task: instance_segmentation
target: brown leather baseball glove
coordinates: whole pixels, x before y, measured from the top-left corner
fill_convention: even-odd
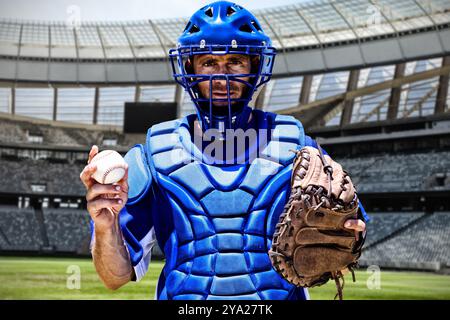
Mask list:
[[[296,151],[296,156],[294,160],[291,181],[291,194],[276,226],[271,249],[269,253],[273,265],[276,271],[292,284],[303,287],[312,287],[325,284],[329,279],[335,279],[338,295],[341,300],[344,281],[342,271],[347,269],[352,272],[354,282],[353,268],[357,265],[364,239],[361,234],[355,234],[354,230],[345,229],[344,224],[347,219],[358,219],[358,200],[355,189],[347,172],[342,169],[341,165],[334,161],[327,155],[323,155],[319,145],[318,149],[311,147],[306,147]]]

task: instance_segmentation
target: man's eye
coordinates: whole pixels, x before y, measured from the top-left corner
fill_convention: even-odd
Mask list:
[[[214,61],[207,61],[203,63],[204,68],[205,67],[209,67],[214,65]]]
[[[239,65],[243,63],[239,60],[233,60],[229,62],[231,63],[229,64]]]

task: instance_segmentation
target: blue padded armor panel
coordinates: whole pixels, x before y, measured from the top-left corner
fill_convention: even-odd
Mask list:
[[[152,182],[152,177],[147,163],[145,151],[143,145],[139,144],[136,145],[127,152],[124,158],[129,167],[128,172],[128,181],[129,186],[128,197],[129,199],[127,203],[130,205],[138,201],[142,195],[146,193]]]
[[[192,177],[196,177],[195,182],[196,183],[184,184],[190,193],[196,194],[202,197],[214,189],[214,187],[211,183],[207,178],[201,167],[198,163],[190,163],[174,171],[170,174],[170,178],[181,184],[184,182],[189,181]]]
[[[209,215],[214,217],[233,216],[241,214],[248,211],[251,202],[253,198],[253,196],[247,192],[240,189],[236,189],[232,191],[224,192],[217,190],[212,191],[212,192],[204,197],[201,202],[207,211]]]
[[[288,150],[301,148],[305,141],[304,131],[299,121],[289,116],[282,116],[255,110],[254,115],[257,119],[259,128],[272,129],[272,140],[260,150],[260,156],[249,163],[230,165],[212,165],[204,162],[202,155],[189,139],[189,119],[185,118],[156,125],[149,130],[146,144],[150,167],[157,187],[166,198],[165,205],[170,209],[171,217],[157,216],[163,226],[165,218],[173,222],[173,229],[168,236],[159,236],[156,227],[157,239],[168,239],[160,245],[164,250],[167,259],[160,282],[159,299],[285,299],[304,296],[302,288],[296,288],[285,281],[273,269],[267,252],[271,243],[273,225],[272,221],[280,215],[290,190],[289,183],[294,153]]]

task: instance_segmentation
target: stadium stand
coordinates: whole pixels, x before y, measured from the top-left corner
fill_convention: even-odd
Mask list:
[[[424,216],[424,218],[418,220],[409,227],[403,230],[398,234],[391,238],[389,238],[375,246],[364,251],[362,258],[364,264],[376,264],[393,267],[402,268],[427,269],[438,270],[446,267],[450,267],[450,235],[450,212],[441,212]]]
[[[61,253],[83,255],[90,255],[89,249],[91,237],[91,233],[88,214],[85,210],[61,208],[42,208],[43,218],[41,222],[36,217],[35,209],[31,208],[21,209],[15,206],[0,205],[0,251],[7,252],[43,252],[44,249],[48,253]],[[161,258],[163,254],[160,248],[156,245],[153,249],[153,256]],[[41,227],[45,234],[40,233]]]
[[[79,146],[90,146],[94,144],[100,146],[104,145],[104,140],[115,140],[117,147],[129,148],[135,144],[145,142],[145,134],[127,134],[121,133],[117,127],[96,125],[93,129],[89,129],[87,125],[74,125],[76,124],[67,125],[66,123],[47,120],[28,118],[23,116],[16,118],[0,112],[0,120],[2,125],[0,127],[0,142],[9,143],[32,143],[29,138],[30,135],[42,137],[41,145],[68,146],[72,147]]]
[[[0,219],[1,223],[0,225],[1,233],[7,238],[1,243],[0,243],[2,250],[34,251],[39,250],[43,244],[40,236],[38,224],[35,215],[34,210],[29,208],[25,209],[20,209],[14,206],[10,206],[0,205]]]
[[[347,158],[343,158],[338,160],[349,173],[353,181],[358,187],[359,192],[365,193],[374,192],[409,191],[434,190],[450,190],[449,180],[442,180],[441,185],[430,183],[430,178],[432,178],[437,174],[441,174],[445,177],[450,177],[450,151],[431,151],[433,152],[391,154],[387,153]]]
[[[2,120],[2,122],[0,128],[0,138],[2,142],[11,143],[22,143],[27,142],[27,136],[25,131],[24,131],[22,126],[18,126],[17,124],[5,121]]]
[[[450,151],[433,152],[384,154],[369,154],[365,156],[356,156],[345,158],[335,158],[350,174],[359,192],[363,193],[378,192],[392,192],[436,190],[450,190]],[[59,162],[48,159],[35,159],[27,158],[13,159],[1,157],[0,162],[0,173],[4,177],[13,177],[8,184],[0,185],[0,192],[33,193],[31,185],[37,183],[45,185],[45,193],[58,195],[69,195],[80,196],[84,194],[84,187],[79,180],[79,175],[85,164],[85,154],[81,153],[82,158],[79,162],[71,163],[67,160]],[[65,176],[68,180],[60,179]]]
[[[370,221],[367,230],[367,234],[365,244],[365,249],[376,243],[390,236],[395,232],[404,228],[424,215],[424,212],[412,212],[408,213],[404,212],[388,212],[384,213],[374,213],[370,214]]]
[[[43,209],[44,221],[48,237],[49,243],[57,252],[77,252],[86,238],[90,238],[89,216],[86,211],[73,209],[60,209]]]
[[[9,193],[21,193],[19,194],[40,193],[58,195],[71,195],[78,196],[83,195],[85,189],[80,180],[79,175],[84,166],[82,164],[56,163],[46,160],[36,160],[30,159],[12,160],[0,159],[0,174],[8,181],[0,186],[0,192]],[[32,189],[33,184],[44,185],[44,190],[40,192]]]
[[[0,249],[4,250],[5,249],[10,245],[5,235],[4,236],[2,230],[0,236]]]

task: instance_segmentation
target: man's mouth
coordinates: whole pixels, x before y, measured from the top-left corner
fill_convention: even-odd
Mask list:
[[[220,98],[227,98],[227,92],[220,92],[214,91],[213,93],[213,97]],[[230,96],[231,98],[234,94],[234,92],[230,92]]]

